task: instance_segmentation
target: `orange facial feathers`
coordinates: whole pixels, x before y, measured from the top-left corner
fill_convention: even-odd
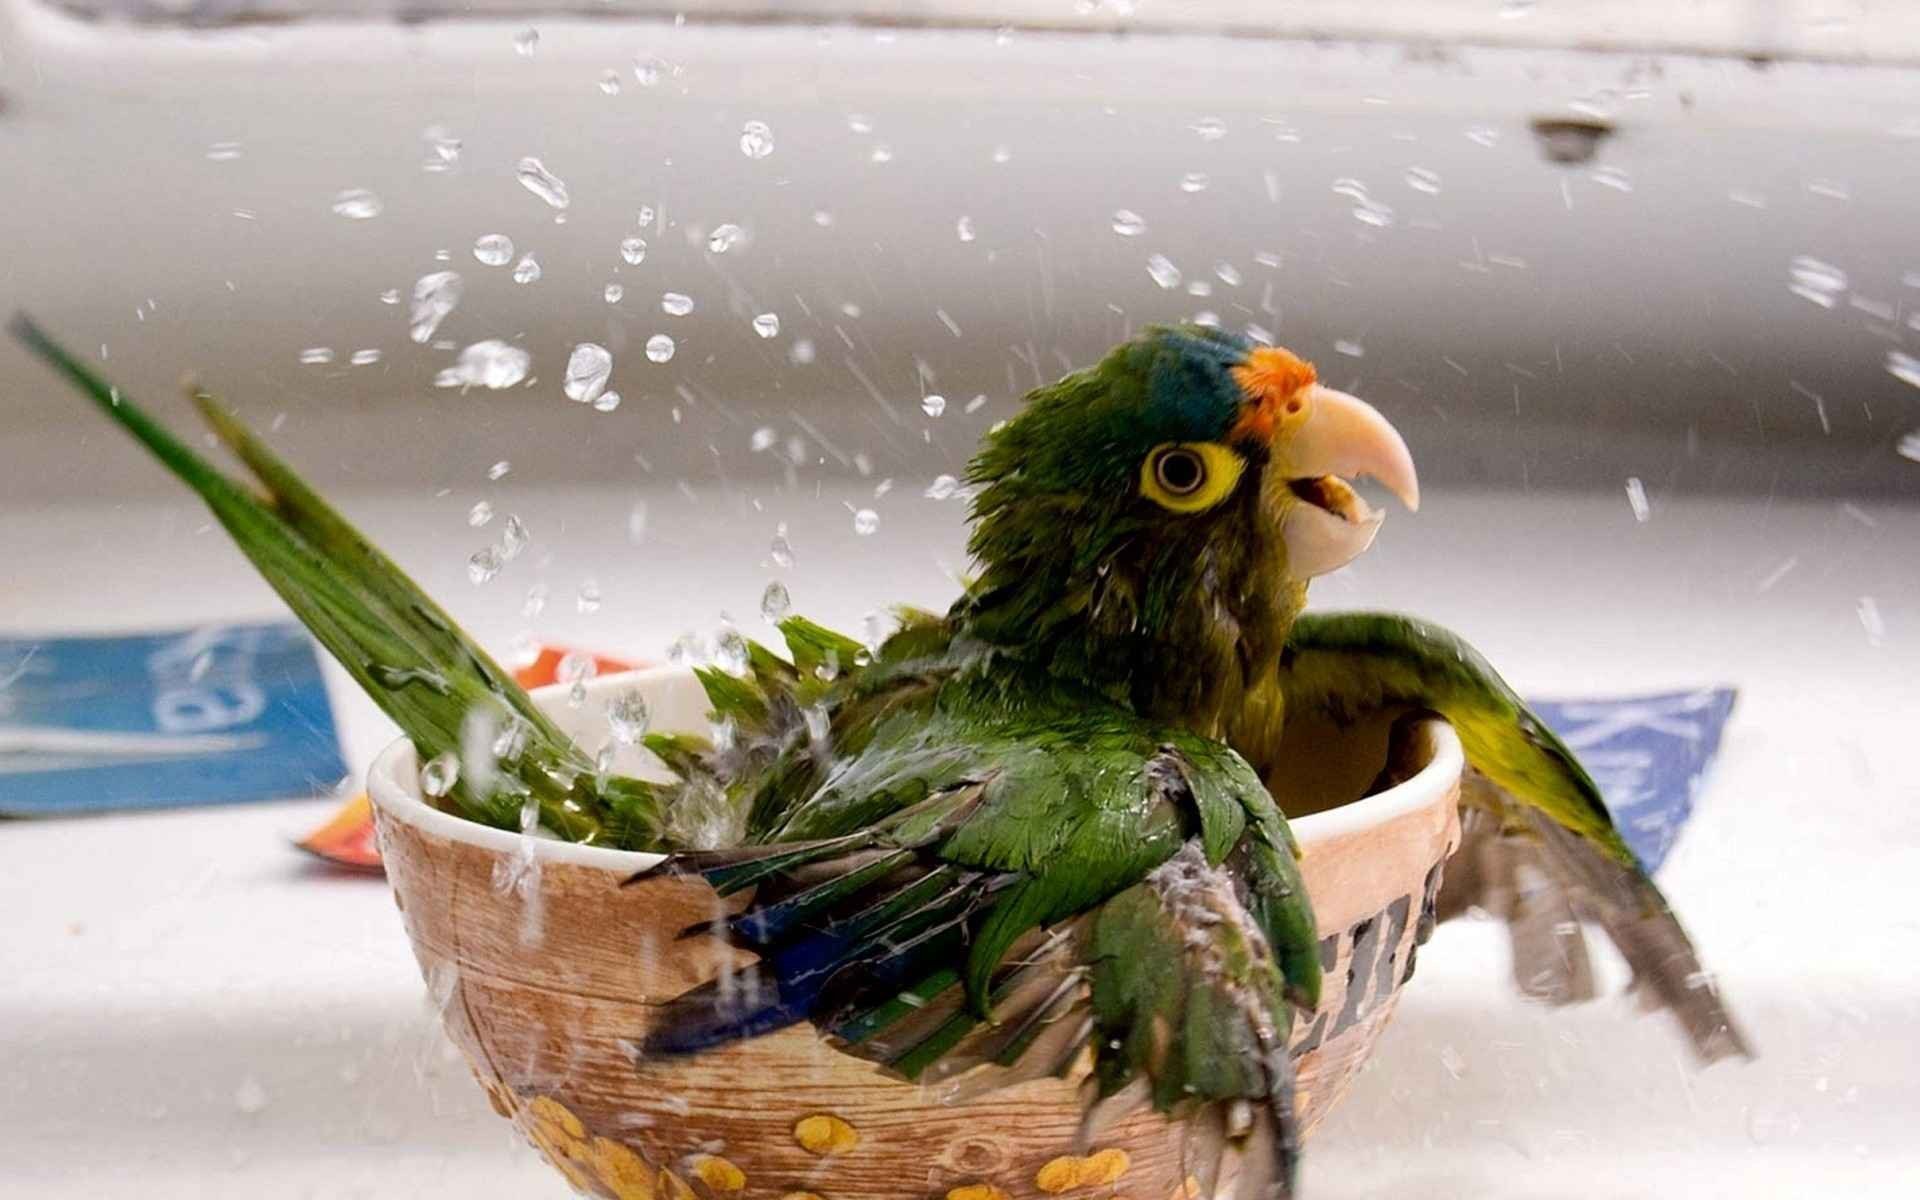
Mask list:
[[[1252,351],[1241,365],[1233,368],[1232,374],[1246,397],[1241,415],[1229,433],[1229,440],[1255,439],[1270,442],[1283,416],[1300,408],[1298,393],[1318,382],[1315,367],[1284,348],[1263,346]]]

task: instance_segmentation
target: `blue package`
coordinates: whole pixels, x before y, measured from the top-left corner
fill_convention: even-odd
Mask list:
[[[293,623],[222,624],[139,635],[0,639],[0,816],[39,816],[246,802],[315,794],[332,788],[347,772],[313,642]]]
[[[1623,698],[1529,702],[1536,714],[1568,744],[1595,779],[1613,817],[1629,845],[1650,873],[1660,868],[1690,816],[1707,771],[1717,753],[1737,695],[1726,687]]]

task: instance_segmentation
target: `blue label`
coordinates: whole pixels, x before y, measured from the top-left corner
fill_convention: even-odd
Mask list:
[[[314,794],[335,786],[346,771],[313,643],[299,626],[290,623],[220,625],[147,635],[0,639],[0,814],[19,816],[235,803]]]
[[[1568,744],[1599,785],[1610,812],[1628,844],[1651,874],[1663,863],[1693,811],[1696,796],[1718,749],[1737,696],[1733,689],[1717,688],[1627,698],[1530,702],[1534,712]]]

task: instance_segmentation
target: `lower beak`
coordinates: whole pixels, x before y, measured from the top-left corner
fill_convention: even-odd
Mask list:
[[[1385,515],[1371,508],[1345,481],[1374,477],[1411,510],[1419,509],[1418,481],[1410,454],[1400,434],[1375,408],[1353,396],[1314,384],[1308,392],[1310,408],[1306,422],[1276,438],[1268,470],[1269,486],[1285,488],[1291,497],[1273,497],[1280,503],[1290,499],[1279,530],[1288,550],[1288,573],[1302,580],[1344,567],[1369,547]]]

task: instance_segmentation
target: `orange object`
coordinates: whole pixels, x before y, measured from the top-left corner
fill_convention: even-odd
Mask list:
[[[371,873],[383,872],[383,868],[376,842],[371,803],[364,792],[347,799],[325,822],[294,844],[299,848],[331,864]],[[572,651],[563,647],[541,646],[533,662],[513,672],[515,679],[522,687],[533,688],[556,682],[560,661]],[[593,658],[596,674],[630,670],[641,664],[594,653]]]

